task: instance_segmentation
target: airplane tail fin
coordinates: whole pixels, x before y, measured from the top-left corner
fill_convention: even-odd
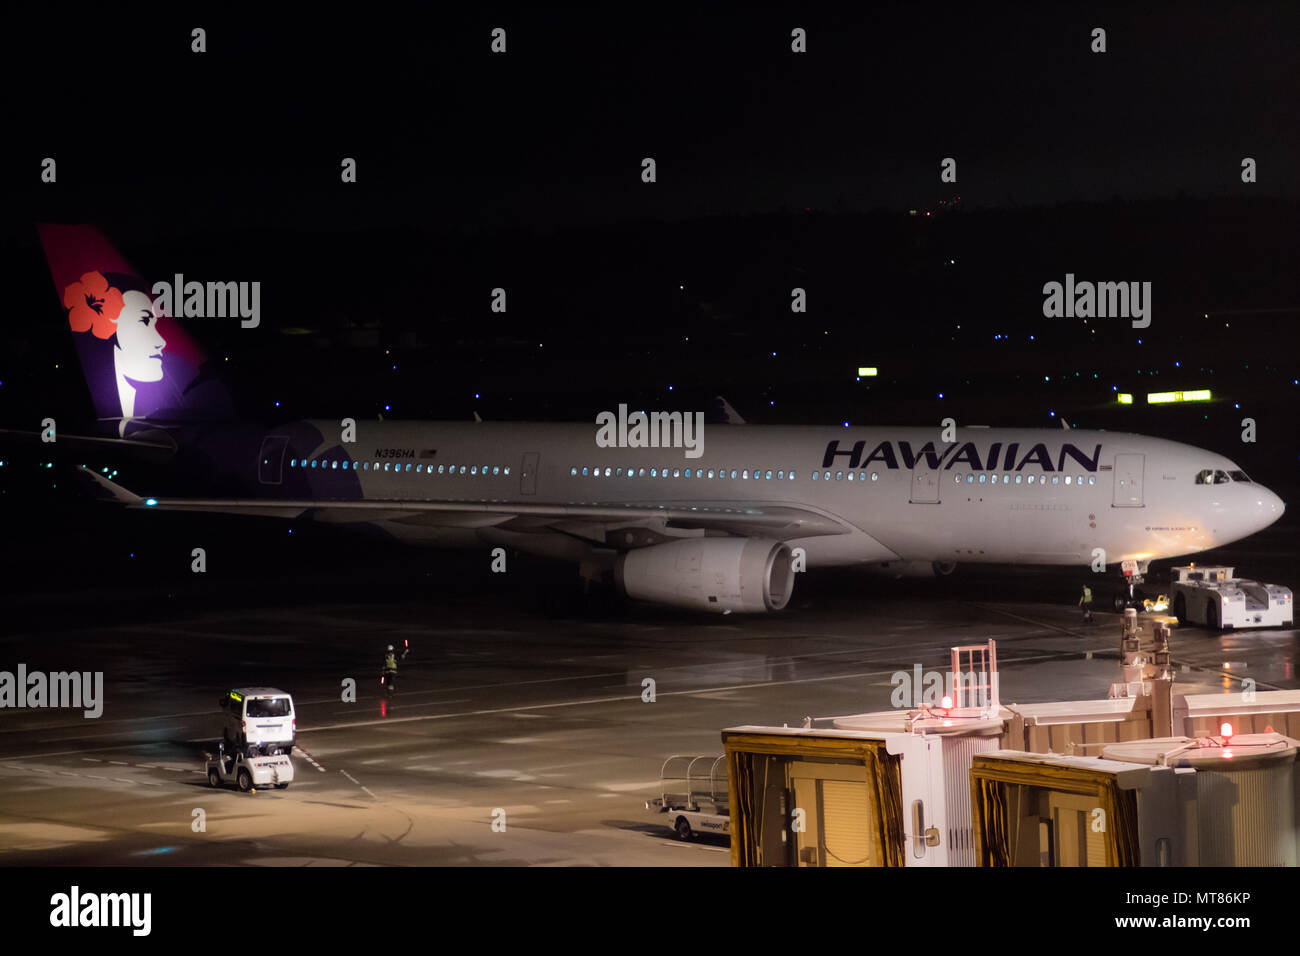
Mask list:
[[[170,314],[155,305],[152,289],[93,225],[38,224],[37,228],[62,310],[62,320],[68,322],[97,418],[114,423],[118,435],[125,436],[131,421],[160,425],[228,417],[232,411],[229,395],[221,384],[205,375],[206,355]]]

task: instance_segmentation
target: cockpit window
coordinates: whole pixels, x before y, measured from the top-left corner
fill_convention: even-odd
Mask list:
[[[1233,479],[1229,477],[1229,473],[1222,470],[1212,469],[1203,469],[1196,475],[1195,484],[1221,484],[1228,483]],[[1246,480],[1243,473],[1234,471],[1233,476],[1242,475],[1241,480]]]
[[[1236,482],[1245,482],[1249,483],[1251,480],[1242,470],[1234,470],[1229,472],[1231,479]]]

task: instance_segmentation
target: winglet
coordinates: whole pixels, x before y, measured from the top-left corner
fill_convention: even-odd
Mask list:
[[[721,405],[721,421],[725,424],[742,425],[747,423],[727,401],[723,396],[717,395],[714,400]]]

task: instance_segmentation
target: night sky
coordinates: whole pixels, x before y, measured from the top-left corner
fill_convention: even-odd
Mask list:
[[[95,222],[146,275],[262,281],[264,325],[254,333],[212,323],[201,331],[253,417],[384,414],[401,418],[584,419],[620,403],[702,402],[720,390],[751,421],[913,423],[953,414],[963,421],[1147,428],[1231,449],[1244,401],[1278,435],[1291,432],[1300,269],[1297,259],[1300,87],[1294,45],[1300,12],[1292,3],[1189,11],[1185,6],[998,10],[863,4],[807,9],[803,4],[750,9],[583,8],[357,15],[216,12],[145,17],[111,8],[75,18],[55,11],[13,27],[4,62],[7,118],[0,265],[15,319],[0,355],[0,417],[12,428],[46,413],[85,414],[86,399],[32,226],[36,221]],[[1044,319],[1041,286],[1072,271],[1083,278],[1154,282],[1153,327]],[[1225,401],[1177,418],[1114,408],[1114,392],[1141,390],[1212,387]],[[1271,469],[1295,469],[1292,438],[1267,445]],[[509,313],[488,312],[489,289],[509,289]],[[810,312],[789,314],[792,287],[808,288]],[[358,183],[340,183],[341,158],[357,159]],[[39,182],[43,157],[57,158],[58,183]],[[207,53],[190,52],[193,26],[207,29]],[[942,158],[957,159],[958,182],[940,182]],[[808,53],[790,52],[792,28],[806,29]],[[1244,156],[1257,160],[1258,183],[1240,181]],[[640,161],[656,158],[658,182],[642,183]],[[879,365],[880,381],[857,382],[857,365]],[[507,53],[491,53],[491,30],[505,28]],[[1093,28],[1105,28],[1107,53],[1091,53]]]

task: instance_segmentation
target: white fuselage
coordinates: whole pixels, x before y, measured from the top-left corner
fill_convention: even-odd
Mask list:
[[[1102,548],[1104,562],[1144,561],[1200,552],[1244,537],[1273,523],[1286,507],[1274,493],[1246,479],[1200,484],[1197,476],[1209,470],[1241,475],[1237,466],[1219,454],[1170,441],[1125,433],[1056,429],[963,428],[944,443],[937,428],[847,428],[728,425],[706,426],[699,457],[687,457],[683,447],[599,447],[596,424],[362,422],[354,443],[327,441],[316,448],[285,449],[284,474],[306,476],[315,501],[361,499],[368,501],[434,501],[544,505],[614,505],[710,509],[790,506],[839,522],[845,533],[786,538],[788,545],[805,549],[809,566],[867,564],[895,561],[1091,564]],[[488,519],[451,528],[373,516],[395,534],[455,547],[481,545]],[[337,422],[310,422],[324,435],[339,434]]]

